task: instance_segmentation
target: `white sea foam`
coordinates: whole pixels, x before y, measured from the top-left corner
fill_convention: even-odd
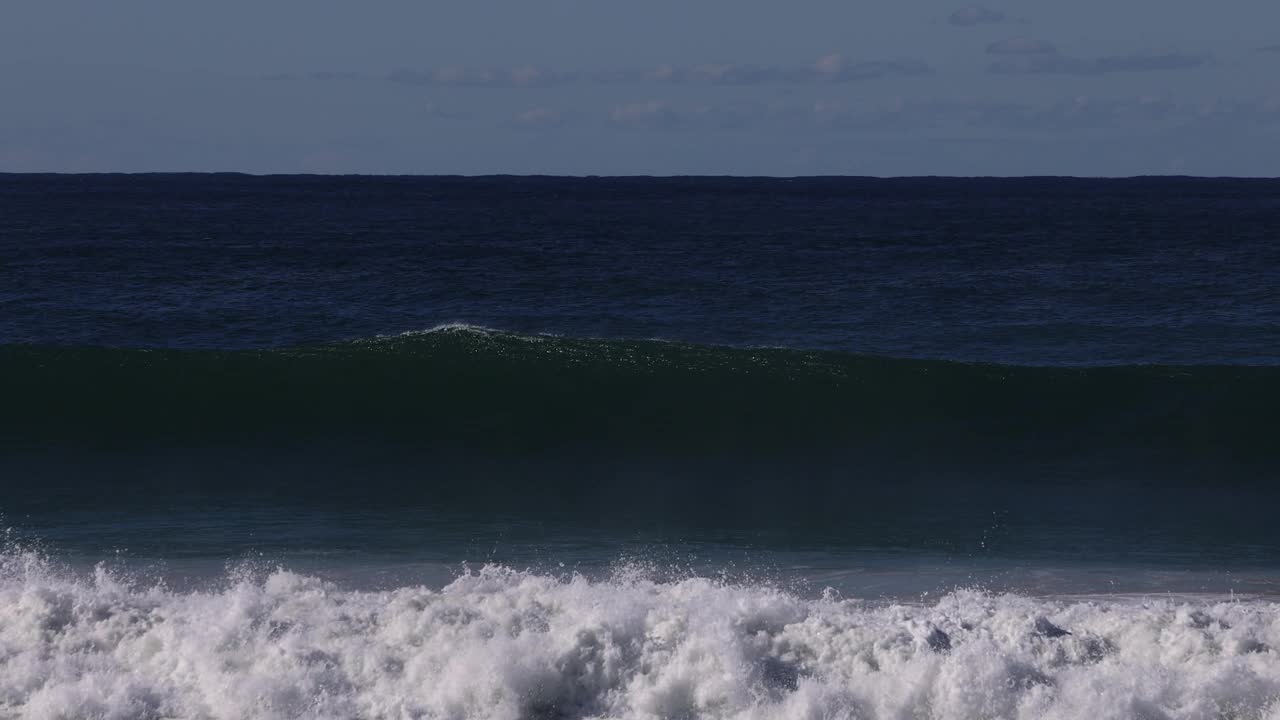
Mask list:
[[[462,332],[484,335],[502,334],[503,331],[481,325],[458,321],[438,324],[424,330],[413,330],[402,332],[396,335],[385,337],[409,337],[439,333]]]
[[[230,574],[219,588],[186,593],[129,581],[102,569],[84,577],[54,570],[36,554],[5,553],[0,581],[0,716],[30,718],[531,718],[750,718],[769,719],[907,718],[1145,718],[1280,718],[1280,605],[1265,601],[1193,600],[1054,600],[959,591],[926,605],[871,604],[829,596],[810,600],[764,586],[738,585],[698,578],[658,583],[641,572],[623,572],[606,581],[539,575],[494,566],[462,575],[440,591],[411,586],[384,592],[356,592],[288,571]]]

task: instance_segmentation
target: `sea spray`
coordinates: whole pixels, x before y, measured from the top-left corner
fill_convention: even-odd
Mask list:
[[[11,548],[4,557],[0,598],[0,714],[41,720],[56,718],[527,718],[1064,718],[1280,718],[1280,604],[1205,598],[1054,600],[960,590],[923,604],[871,603],[834,595],[806,598],[763,584],[732,583],[697,577],[659,581],[632,567],[603,580],[532,573],[494,565],[465,572],[440,590],[408,586],[380,592],[355,591],[283,568],[234,572],[208,588],[180,592],[99,570],[79,575],[56,568],[36,553]]]

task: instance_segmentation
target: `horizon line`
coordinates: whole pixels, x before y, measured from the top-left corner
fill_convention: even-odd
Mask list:
[[[1177,179],[1184,180],[1280,180],[1280,176],[1242,175],[1147,174],[1125,175],[1066,175],[1044,174],[1020,175],[969,175],[947,174],[903,175],[856,175],[834,174],[792,175],[754,174],[750,175],[695,173],[670,174],[580,174],[536,173],[330,173],[300,172],[261,173],[241,171],[98,171],[78,172],[56,171],[0,171],[0,177],[115,177],[182,176],[223,176],[253,178],[336,178],[502,179],[616,180],[663,179],[814,180],[820,179],[877,180],[1107,180]]]

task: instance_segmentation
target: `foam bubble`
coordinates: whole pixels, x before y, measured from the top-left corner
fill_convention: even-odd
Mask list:
[[[75,577],[30,553],[10,551],[0,564],[0,715],[39,719],[66,718],[642,718],[830,719],[837,718],[1251,718],[1280,720],[1280,608],[1272,602],[1180,599],[1067,601],[959,590],[927,605],[873,604],[836,597],[804,598],[770,587],[693,578],[662,582],[631,570],[604,582],[491,567],[465,573],[439,591],[415,586],[380,592],[351,591],[286,569],[229,574],[218,588],[181,592],[121,577],[105,570]]]

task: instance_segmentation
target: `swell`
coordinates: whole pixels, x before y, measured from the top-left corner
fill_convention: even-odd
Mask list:
[[[252,446],[341,441],[378,443],[446,452],[670,455],[707,454],[789,455],[807,450],[949,457],[986,456],[1040,460],[1119,452],[1163,459],[1276,466],[1273,431],[1279,424],[1280,368],[1243,366],[1044,368],[913,360],[784,349],[740,349],[651,341],[598,340],[515,335],[459,325],[421,333],[313,347],[254,351],[199,351],[13,346],[0,347],[0,444],[12,448]]]

